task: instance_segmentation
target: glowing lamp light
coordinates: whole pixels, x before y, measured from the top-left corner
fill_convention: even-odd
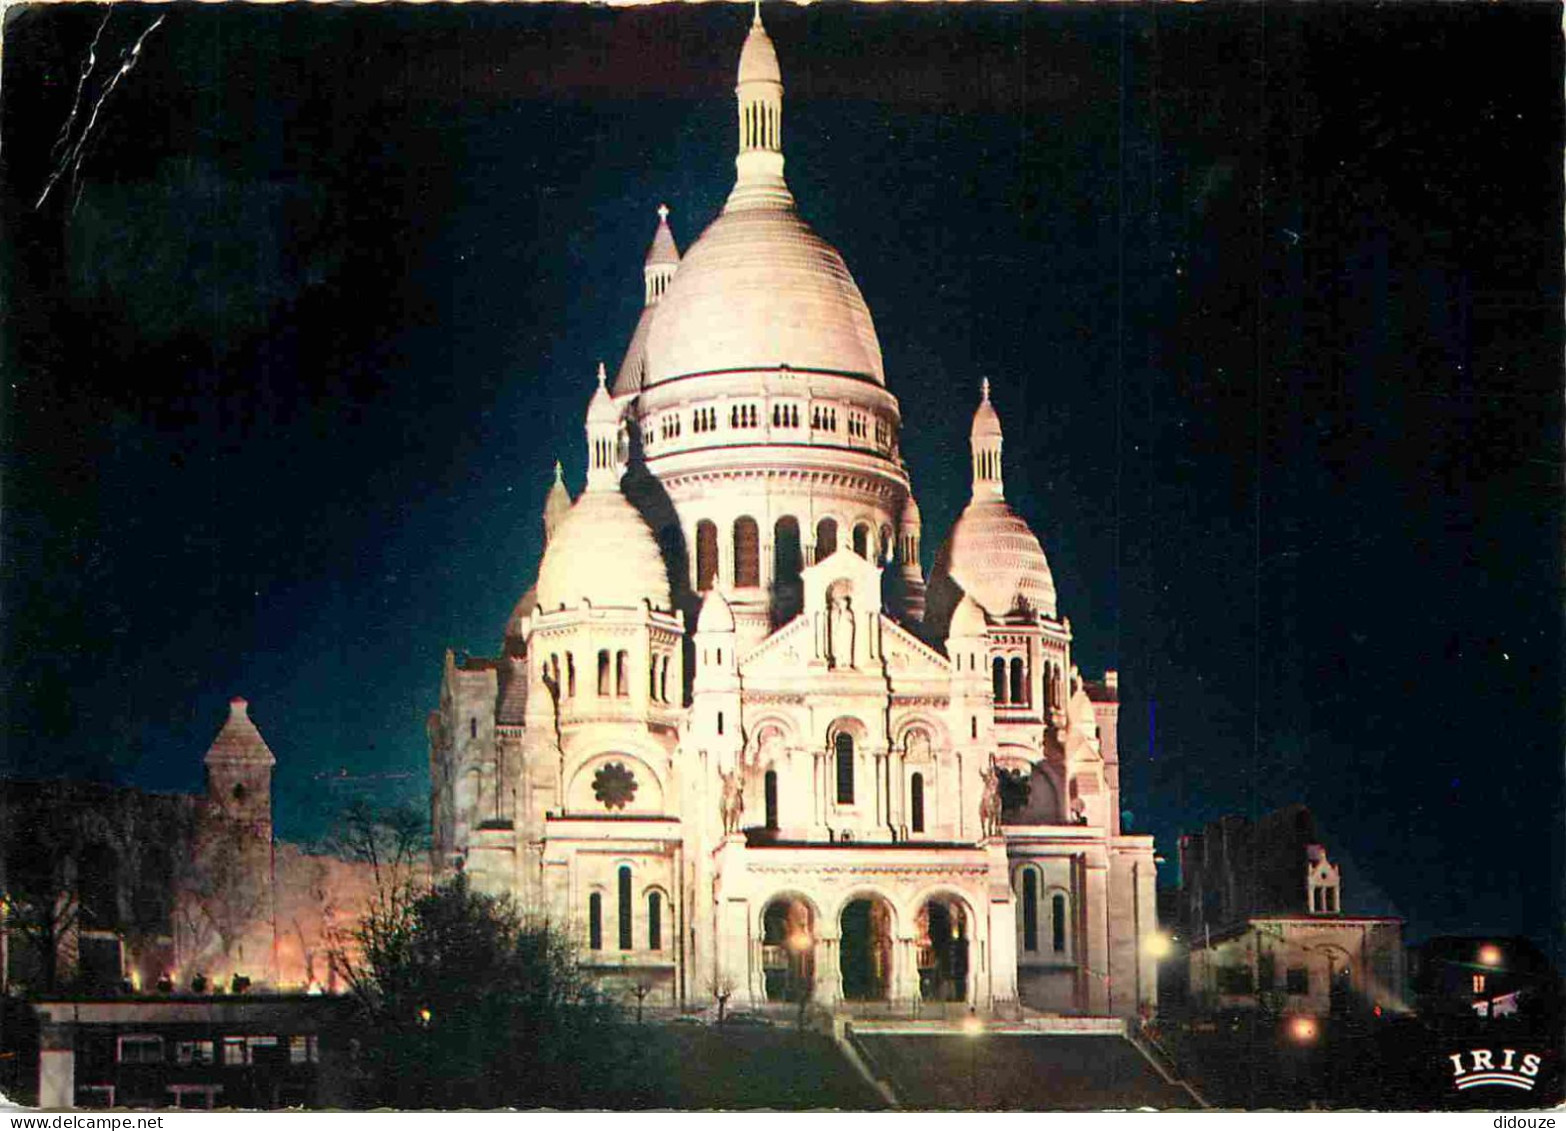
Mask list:
[[[983,1024],[976,1014],[971,1013],[962,1021],[962,1030],[964,1034],[970,1037],[975,1037],[979,1035],[983,1032]]]
[[[787,937],[786,944],[790,950],[797,954],[805,953],[811,947],[812,941],[809,935],[802,931],[791,934]]]
[[[1502,959],[1502,950],[1494,944],[1485,944],[1479,949],[1478,960],[1480,964],[1491,967],[1500,966]]]
[[[421,1025],[428,1026],[432,1018],[432,1013],[427,1007],[419,1009],[417,1016]]]
[[[1314,1017],[1300,1016],[1295,1018],[1290,1022],[1289,1030],[1291,1037],[1296,1041],[1303,1044],[1314,1042],[1318,1035],[1318,1026]]]
[[[1161,932],[1155,932],[1146,936],[1143,943],[1144,951],[1155,959],[1162,959],[1168,956],[1172,950],[1172,942],[1169,936]]]

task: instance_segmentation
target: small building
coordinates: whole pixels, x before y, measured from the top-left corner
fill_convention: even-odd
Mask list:
[[[1293,804],[1255,821],[1229,815],[1180,840],[1180,887],[1174,898],[1174,936],[1186,958],[1184,978],[1167,980],[1188,1006],[1203,1011],[1238,1008],[1322,1014],[1376,1009],[1402,1011],[1408,1009],[1401,918],[1355,915],[1345,912],[1342,874],[1317,836],[1314,820],[1306,806]]]
[[[1532,940],[1521,937],[1471,936],[1437,936],[1409,948],[1409,982],[1414,1000],[1422,1016],[1489,1019],[1515,1017],[1558,1010],[1561,997],[1560,980],[1548,958]]]
[[[37,1099],[43,1108],[265,1108],[344,1106],[349,1102],[351,1044],[343,1026],[353,1002],[327,995],[250,996],[57,1000],[36,1005],[41,1025]]]

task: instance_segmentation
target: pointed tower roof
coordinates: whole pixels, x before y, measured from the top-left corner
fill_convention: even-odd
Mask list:
[[[645,259],[645,266],[650,267],[658,266],[677,265],[680,260],[680,254],[668,220],[670,211],[666,204],[660,204],[657,210],[659,221]]]
[[[563,471],[560,461],[556,460],[554,466],[554,480],[547,494],[543,510],[546,545],[568,513],[572,505],[572,500],[568,490],[563,483]]]
[[[236,696],[230,700],[230,714],[205,756],[204,762],[209,767],[220,764],[231,765],[240,764],[252,766],[275,766],[276,760],[256,726],[249,718],[247,700]]]
[[[738,70],[738,83],[765,82],[782,85],[781,71],[775,49],[761,19],[759,3],[754,8],[753,22],[741,53]]]
[[[981,403],[976,410],[970,432],[970,441],[977,442],[981,440],[999,439],[1003,436],[999,418],[990,400],[990,383],[988,377],[981,380]]]
[[[604,365],[600,360],[596,373],[597,387],[589,403],[586,418],[588,424],[603,423],[617,423],[620,415],[619,410],[606,386],[607,374]]]

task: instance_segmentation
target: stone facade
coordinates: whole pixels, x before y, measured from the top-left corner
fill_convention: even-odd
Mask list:
[[[901,409],[889,386],[870,313],[840,256],[801,220],[783,175],[781,69],[758,15],[740,55],[736,185],[722,212],[681,257],[663,208],[643,272],[645,308],[612,383],[602,366],[586,415],[587,484],[574,503],[559,476],[544,506],[546,548],[535,585],[516,603],[495,658],[447,658],[429,732],[435,862],[568,927],[605,980],[643,983],[669,1003],[869,1000],[1133,1015],[1154,1001],[1155,963],[1141,943],[1155,930],[1152,838],[1121,833],[1116,678],[1083,679],[1041,542],[1005,501],[1001,425],[984,382],[972,431],[972,499],[924,578],[919,511],[899,448]]]

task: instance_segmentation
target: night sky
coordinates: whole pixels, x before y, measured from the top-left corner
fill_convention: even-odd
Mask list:
[[[1222,814],[1309,803],[1344,870],[1348,909],[1405,914],[1410,932],[1526,932],[1560,953],[1562,850],[1562,48],[1556,5],[765,7],[784,72],[787,174],[805,217],[844,254],[875,317],[924,521],[926,568],[968,494],[967,429],[984,375],[1004,422],[1008,496],[1045,543],[1084,672],[1121,671],[1123,806],[1172,860],[1176,836]],[[243,693],[276,754],[279,833],[311,839],[352,795],[425,804],[425,713],[435,704],[444,648],[495,654],[506,614],[535,576],[540,506],[558,455],[574,491],[583,483],[582,416],[599,359],[616,366],[641,304],[641,260],[663,200],[683,248],[716,213],[733,179],[733,74],[749,8],[155,6],[15,5],[6,15],[0,112],[4,220],[3,753],[10,774],[96,777],[154,789],[193,789],[229,696]],[[127,51],[146,31],[140,52],[83,130]],[[70,109],[95,35],[98,59]]]

